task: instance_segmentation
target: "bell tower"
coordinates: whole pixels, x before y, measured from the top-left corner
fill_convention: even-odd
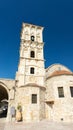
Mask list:
[[[20,50],[20,57],[19,61],[18,70],[16,74],[16,79],[18,82],[18,87],[23,86],[30,83],[37,84],[41,86],[44,86],[45,71],[44,67],[44,63],[43,48],[44,45],[43,40],[43,27],[30,24],[24,23],[22,25],[21,35],[20,39],[21,37]]]

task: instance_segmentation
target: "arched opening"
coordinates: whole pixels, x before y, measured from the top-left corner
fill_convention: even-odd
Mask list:
[[[35,38],[32,34],[31,39],[31,41],[35,41]]]
[[[35,52],[33,51],[30,52],[30,57],[33,58],[35,57]]]
[[[8,104],[8,93],[6,89],[1,85],[0,86],[0,118],[8,117],[7,116]]]

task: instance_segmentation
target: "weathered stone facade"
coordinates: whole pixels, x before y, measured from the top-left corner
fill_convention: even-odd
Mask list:
[[[55,64],[45,69],[44,64],[44,60],[43,45],[44,47],[43,38],[43,34],[42,36],[43,31],[43,27],[37,26],[30,24],[23,23],[22,26],[21,36],[20,51],[20,57],[19,61],[18,70],[16,73],[16,75],[15,80],[7,79],[0,79],[0,103],[3,99],[7,99],[8,100],[8,104],[7,121],[10,121],[11,119],[11,109],[13,106],[17,112],[18,103],[19,105],[20,103],[22,110],[22,121],[27,122],[38,121],[46,118],[46,119],[54,121],[58,121],[73,122],[73,73],[66,67],[60,64]],[[59,91],[58,89],[60,88],[61,90]],[[14,117],[13,117],[14,119],[16,118]]]
[[[59,64],[58,65],[54,64],[56,65],[53,65],[47,69],[47,73],[46,84],[47,88],[46,86],[46,96],[45,94],[46,102],[46,118],[50,119],[48,120],[61,121],[70,122],[72,121],[73,123],[73,97],[71,97],[70,87],[73,87],[73,74],[70,70],[63,66]],[[64,97],[59,97],[58,91],[58,87],[63,87],[64,93]]]

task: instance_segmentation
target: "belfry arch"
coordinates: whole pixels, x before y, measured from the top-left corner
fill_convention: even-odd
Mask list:
[[[2,111],[0,114],[1,119],[3,117],[7,117],[8,105],[8,101],[9,97],[7,87],[2,83],[0,83],[0,108]]]

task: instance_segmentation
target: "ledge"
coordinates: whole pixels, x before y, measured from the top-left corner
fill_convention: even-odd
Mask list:
[[[39,85],[35,83],[28,83],[26,84],[21,86],[18,88],[25,87],[38,87],[42,89],[46,90],[46,87],[44,86]]]
[[[45,102],[48,104],[54,104],[54,100],[49,100],[51,101],[46,100]]]

